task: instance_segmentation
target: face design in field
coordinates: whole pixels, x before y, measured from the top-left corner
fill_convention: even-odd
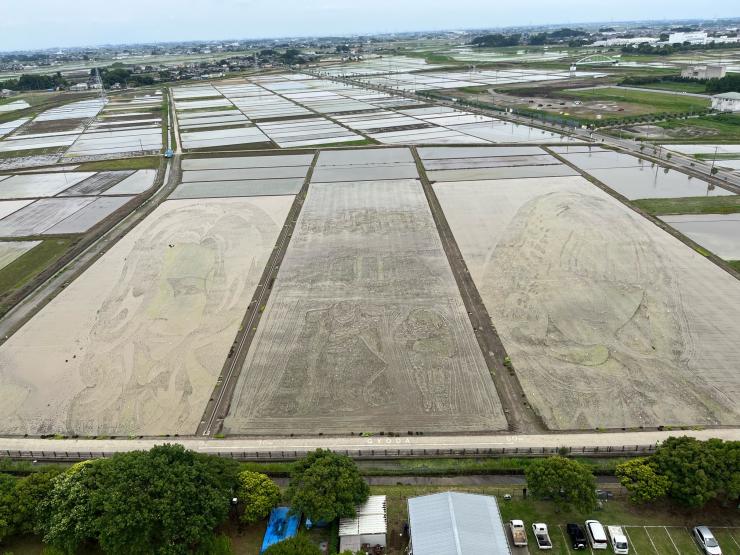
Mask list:
[[[491,309],[502,314],[506,325],[497,325],[513,358],[528,375],[525,380],[538,381],[571,401],[554,410],[561,426],[575,428],[596,420],[635,425],[658,418],[655,411],[680,418],[687,404],[701,406],[694,389],[687,381],[691,374],[684,357],[692,348],[672,261],[665,260],[659,248],[636,222],[633,215],[596,196],[572,192],[555,192],[537,197],[521,207],[488,265],[485,282],[488,296],[497,301]],[[585,399],[606,393],[610,400],[595,411],[591,402],[588,415],[579,408]]]
[[[251,256],[249,252],[261,252],[263,239],[260,230],[274,226],[268,215],[255,208],[236,215],[213,206],[208,209],[184,208],[193,214],[172,211],[153,221],[130,251],[118,282],[103,304],[91,333],[91,343],[79,369],[88,387],[73,400],[68,417],[68,426],[79,433],[109,429],[106,419],[116,422],[115,429],[106,433],[128,433],[141,429],[142,423],[154,424],[168,412],[167,419],[183,423],[192,419],[192,411],[202,411],[204,406],[190,406],[194,392],[210,391],[213,386],[212,363],[209,358],[215,356],[217,346],[234,338],[222,339],[221,332],[243,316],[251,292],[244,289],[249,274],[263,271],[252,263],[248,271],[229,269],[237,257]],[[245,251],[239,237],[250,237],[254,251]]]

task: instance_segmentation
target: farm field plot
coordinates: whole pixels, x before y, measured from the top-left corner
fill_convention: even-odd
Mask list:
[[[611,102],[623,107],[625,115],[661,112],[697,112],[709,108],[710,104],[709,98],[704,98],[649,91],[641,91],[615,87],[596,88],[567,91],[567,96],[593,101]]]
[[[455,237],[529,400],[548,426],[558,430],[674,425],[737,425],[740,420],[740,378],[735,370],[740,356],[740,329],[734,324],[740,317],[740,285],[735,278],[579,176],[558,178],[440,183],[433,185]]]
[[[321,151],[312,176],[312,183],[327,182],[366,181],[376,181],[402,179],[418,179],[418,171],[413,157],[409,148],[377,148],[373,149],[328,151]]]
[[[0,182],[0,199],[15,199],[49,197],[53,196],[80,182],[94,176],[92,172],[59,172],[61,173],[16,174]]]
[[[244,197],[259,196],[296,195],[302,187],[310,165],[313,155],[287,156],[262,156],[204,159],[193,159],[184,161],[182,182],[169,197],[173,198]]]
[[[66,197],[64,198],[46,198],[37,200],[0,220],[0,237],[19,237],[41,235],[53,226],[80,210],[95,200],[94,197]]]
[[[4,268],[9,264],[34,247],[41,243],[41,241],[4,241],[0,243],[0,269]]]
[[[398,180],[329,183],[312,183],[262,319],[241,371],[223,431],[229,434],[341,433],[371,431],[465,431],[505,429],[506,423],[495,388],[474,336],[419,180]]]
[[[105,190],[102,194],[107,195],[134,195],[139,194],[149,189],[153,186],[157,171],[150,169],[141,169],[124,178],[120,182]]]
[[[740,260],[740,214],[698,214],[694,215],[682,215],[662,216],[659,218],[696,242],[722,258],[730,260]]]
[[[162,204],[0,347],[0,432],[7,434],[154,435],[194,433],[244,313],[292,203],[292,196],[250,199],[173,200]]]
[[[262,143],[269,144],[269,139],[263,134],[259,128],[253,126],[251,127],[245,127],[210,130],[203,130],[182,132],[181,137],[183,148],[190,149],[205,148],[219,146],[228,146],[245,144],[258,145]]]
[[[329,64],[331,65],[321,67],[321,72],[326,75],[341,77],[347,75],[370,75],[385,74],[437,69],[442,66],[427,63],[424,59],[401,56],[383,56],[379,57],[365,59],[358,62],[343,63]]]
[[[589,152],[559,153],[564,159],[580,168],[612,189],[631,200],[640,199],[734,195],[729,190],[711,185],[707,182],[675,170],[671,170],[630,155],[602,150],[594,150]]]
[[[457,181],[488,180],[534,177],[548,177],[577,175],[576,171],[562,163],[557,159],[536,147],[434,147],[417,149],[429,179],[433,182],[440,181],[444,182]]]
[[[258,123],[258,127],[278,145],[282,148],[350,142],[365,139],[361,135],[352,132],[326,118],[320,117],[275,121]]]
[[[511,70],[493,70],[432,72],[416,73],[399,73],[368,78],[366,82],[402,90],[410,90],[414,91],[440,89],[454,89],[468,87],[490,86],[517,83],[560,80],[569,78],[570,74],[566,71],[547,71],[532,69],[513,69]],[[607,75],[604,73],[576,71],[576,77],[601,77]]]
[[[65,171],[55,172],[21,173],[0,177],[0,237],[19,237],[39,235],[75,234],[86,232],[104,219],[125,206],[138,194],[152,187],[156,176],[156,170],[84,172]]]
[[[4,103],[0,103],[0,113],[5,113],[23,109],[31,107],[29,103],[24,100],[17,100],[13,101]]]
[[[711,156],[715,154],[722,155],[736,155],[740,158],[740,144],[671,144],[669,145],[664,145],[664,148],[687,155],[700,155]]]

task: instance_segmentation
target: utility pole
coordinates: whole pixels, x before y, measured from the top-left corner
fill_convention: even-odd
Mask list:
[[[719,145],[715,145],[715,151],[714,155],[710,169],[710,176],[713,175],[715,165],[717,156],[718,150]]]

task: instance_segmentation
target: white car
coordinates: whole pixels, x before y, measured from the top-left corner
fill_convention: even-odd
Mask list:
[[[608,540],[603,526],[598,520],[586,520],[585,526],[590,545],[595,550],[604,550],[608,549]]]
[[[722,555],[722,551],[716,539],[708,527],[704,526],[698,526],[693,528],[692,532],[695,539],[703,553],[707,555]]]

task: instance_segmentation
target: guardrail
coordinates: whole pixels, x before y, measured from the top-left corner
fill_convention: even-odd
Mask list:
[[[644,455],[653,453],[656,449],[656,445],[622,445],[624,446],[586,447],[517,447],[442,449],[406,448],[377,448],[335,449],[334,451],[351,457],[356,460],[419,458],[449,458],[502,457],[506,456],[529,457],[544,457],[558,455],[597,457]],[[0,459],[22,460],[44,462],[54,461],[63,462],[73,462],[91,459],[112,457],[116,452],[96,451],[43,451],[1,450]],[[307,455],[310,451],[302,450],[238,451],[239,450],[213,451],[208,450],[207,454],[242,461],[293,461]]]

